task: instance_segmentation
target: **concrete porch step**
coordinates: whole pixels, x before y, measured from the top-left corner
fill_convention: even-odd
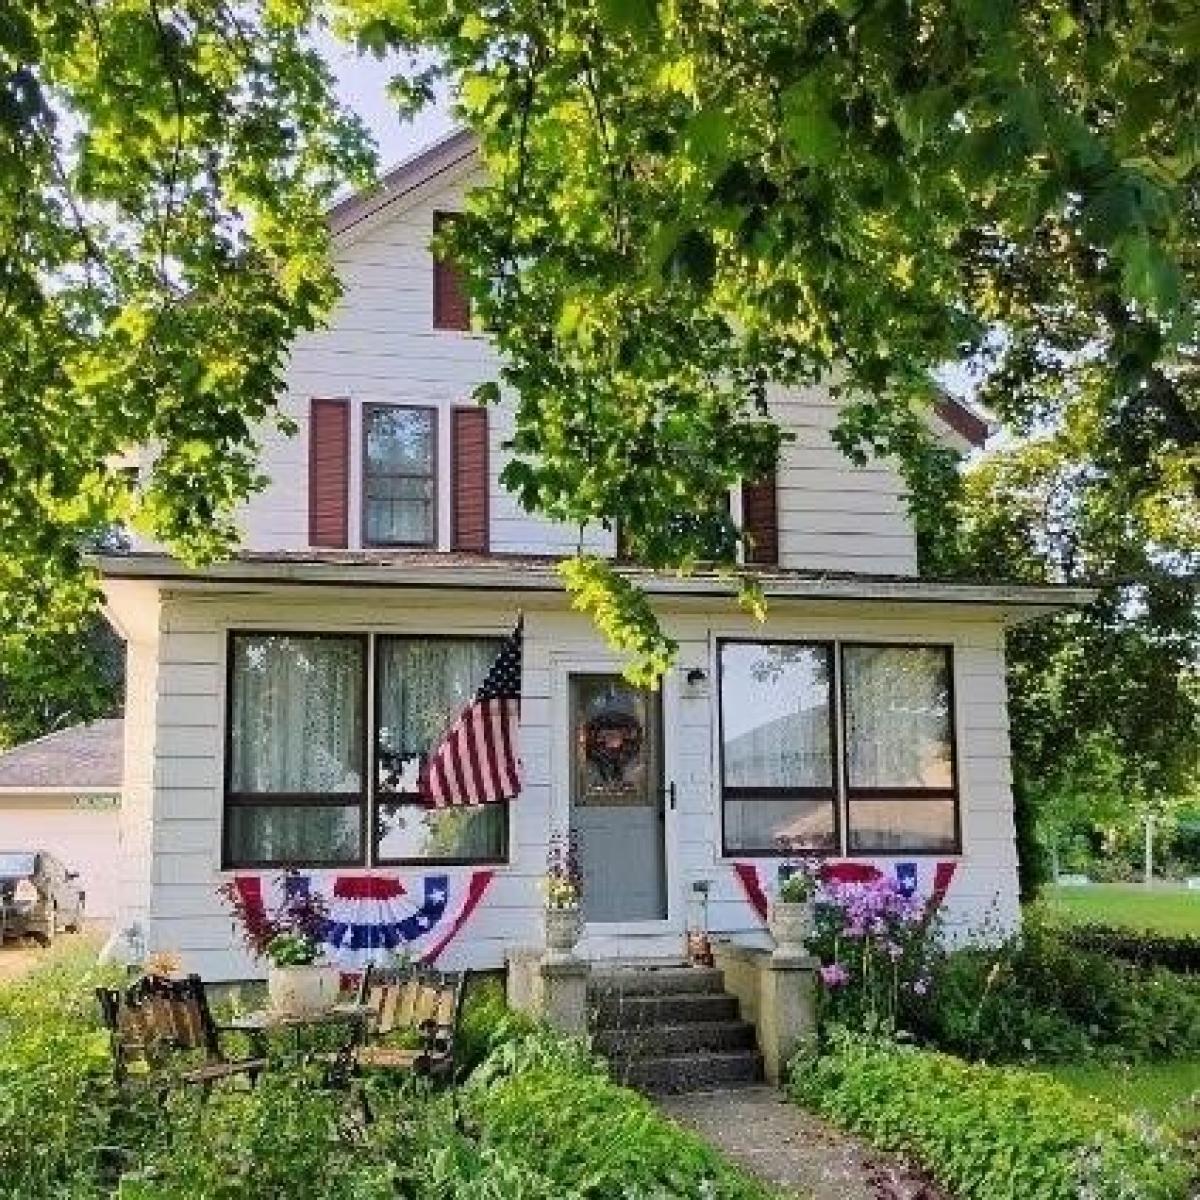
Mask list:
[[[614,994],[597,996],[591,1004],[593,1028],[598,1030],[613,1029],[640,1029],[655,1026],[707,1022],[735,1021],[738,1017],[738,1004],[735,998],[723,993],[681,992],[644,995]]]
[[[593,969],[589,982],[589,994],[596,998],[615,996],[640,996],[693,993],[719,994],[724,991],[723,974],[715,968],[678,965],[610,967]]]
[[[627,1059],[667,1057],[690,1053],[708,1053],[755,1049],[755,1031],[753,1025],[741,1020],[724,1020],[655,1025],[642,1028],[613,1028],[598,1030],[593,1037],[593,1045],[598,1052],[616,1065]]]
[[[716,1088],[744,1086],[760,1083],[763,1078],[762,1056],[756,1051],[742,1050],[710,1054],[690,1054],[639,1059],[614,1065],[613,1074],[620,1083],[649,1093],[662,1095]]]

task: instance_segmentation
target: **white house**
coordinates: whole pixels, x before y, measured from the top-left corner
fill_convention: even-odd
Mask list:
[[[963,929],[1016,922],[1017,892],[1005,702],[1004,629],[1086,598],[1060,589],[953,584],[921,579],[900,478],[883,462],[855,468],[830,441],[836,406],[822,389],[774,392],[773,413],[791,433],[774,479],[731,498],[754,532],[769,616],[761,625],[738,610],[726,579],[639,576],[682,652],[658,694],[635,692],[587,618],[570,611],[553,560],[574,550],[577,533],[523,512],[498,483],[511,412],[474,408],[470,391],[496,371],[487,335],[473,331],[453,269],[432,259],[428,241],[441,215],[457,211],[478,168],[470,139],[457,133],[392,172],[375,193],[346,200],[330,215],[345,293],[326,330],[304,337],[293,351],[284,406],[300,427],[295,438],[266,435],[264,468],[272,482],[245,509],[243,551],[232,561],[198,572],[148,548],[101,560],[110,615],[128,641],[121,911],[144,925],[151,947],[176,950],[209,979],[247,978],[262,971],[242,953],[215,889],[232,878],[252,898],[289,866],[330,900],[338,946],[352,959],[380,946],[409,948],[451,967],[501,967],[506,949],[540,942],[543,872],[552,833],[574,831],[586,873],[584,953],[593,959],[678,959],[689,923],[751,942],[763,939],[762,899],[775,885],[781,836],[856,870],[878,869],[945,896],[947,918]],[[520,610],[524,615],[521,728],[522,793],[508,804],[434,812],[413,795],[416,767],[481,682]],[[987,432],[979,418],[948,401],[936,419],[939,434],[964,452]],[[612,553],[611,535],[594,530],[591,547]]]
[[[117,909],[123,731],[121,719],[110,719],[60,730],[0,752],[0,852],[50,851],[68,870],[78,873],[78,885],[86,893],[85,914],[90,919],[111,920]]]

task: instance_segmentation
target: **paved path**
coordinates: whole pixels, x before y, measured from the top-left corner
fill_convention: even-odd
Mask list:
[[[784,1100],[776,1089],[764,1086],[663,1097],[656,1102],[675,1121],[694,1130],[736,1163],[763,1180],[805,1200],[952,1200],[920,1175],[857,1140],[838,1131],[819,1118]]]

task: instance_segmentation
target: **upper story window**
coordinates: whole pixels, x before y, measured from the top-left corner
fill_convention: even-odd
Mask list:
[[[461,269],[452,261],[435,253],[433,268],[433,324],[436,329],[459,331],[469,331],[473,325],[470,300]],[[449,228],[459,217],[458,213],[438,211],[434,215],[434,234]]]
[[[433,408],[370,404],[363,407],[363,445],[362,484],[363,494],[362,539],[365,546],[433,546],[437,539],[436,514],[437,411]]]
[[[944,646],[858,645],[833,645],[792,642],[722,642],[719,648],[724,848],[727,853],[794,853],[798,851],[857,853],[954,853],[960,848],[959,801],[954,745],[951,650]],[[841,688],[833,687],[835,661],[839,664]]]

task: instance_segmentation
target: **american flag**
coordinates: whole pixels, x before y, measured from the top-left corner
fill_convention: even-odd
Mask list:
[[[468,806],[510,800],[520,793],[521,775],[518,747],[523,631],[523,619],[519,619],[513,632],[505,640],[474,700],[466,707],[429,755],[420,778],[420,793],[434,807]]]

